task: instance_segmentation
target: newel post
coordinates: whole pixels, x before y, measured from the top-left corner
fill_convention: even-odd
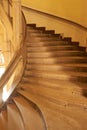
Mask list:
[[[20,43],[22,38],[22,29],[21,16],[21,0],[12,0],[12,3],[13,7],[12,5],[13,11],[13,42],[16,50],[17,49],[20,47]]]

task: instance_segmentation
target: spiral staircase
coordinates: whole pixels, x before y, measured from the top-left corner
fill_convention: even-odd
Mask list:
[[[54,34],[56,33],[52,30],[47,30],[43,27],[36,27],[36,24],[27,24],[25,44],[26,48],[26,63],[24,71],[21,79],[19,83],[11,95],[6,102],[2,107],[0,110],[0,130],[87,130],[87,124],[86,126],[87,118],[87,55],[84,47],[80,47],[78,42],[72,42],[72,39],[68,37],[64,38],[62,38],[60,34]]]

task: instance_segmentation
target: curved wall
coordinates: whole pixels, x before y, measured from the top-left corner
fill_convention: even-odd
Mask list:
[[[36,24],[38,27],[43,26],[45,26],[47,30],[55,30],[55,33],[59,33],[64,37],[72,37],[72,41],[78,41],[80,42],[80,46],[85,46],[86,48],[87,44],[87,30],[83,28],[73,25],[67,22],[63,21],[59,19],[54,18],[56,17],[51,17],[48,15],[43,14],[45,13],[40,13],[37,11],[29,9],[30,8],[23,7],[22,9],[26,18],[27,23],[36,23]]]
[[[35,9],[48,13],[58,16],[63,17],[61,18],[65,18],[67,19],[78,23],[86,27],[87,27],[87,14],[86,7],[87,9],[86,4],[87,6],[87,0],[54,0],[56,1],[52,0],[48,0],[44,1],[44,0],[43,1],[39,0],[22,0],[22,4],[32,8]]]

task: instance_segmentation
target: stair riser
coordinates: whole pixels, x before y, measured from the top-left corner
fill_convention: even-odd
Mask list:
[[[70,42],[72,41],[72,38],[70,37],[64,37],[64,39],[62,40]]]
[[[55,31],[53,30],[44,30],[46,31],[42,31],[46,34],[54,34],[55,36]]]
[[[36,28],[36,24],[34,23],[30,23],[32,24],[27,24],[27,28]]]

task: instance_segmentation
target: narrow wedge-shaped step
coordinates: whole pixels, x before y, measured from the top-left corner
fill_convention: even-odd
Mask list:
[[[15,104],[9,104],[7,105],[8,117],[8,130],[25,130],[25,128],[23,118],[20,111]]]
[[[21,95],[19,97],[15,97],[14,100],[16,104],[20,110],[22,114],[24,120],[25,126],[25,130],[47,130],[43,115],[42,114],[42,113],[38,107],[39,106],[35,106],[37,105],[35,104],[29,100],[28,101],[25,97],[24,99]]]
[[[3,110],[2,110],[0,114],[0,130],[8,130],[8,116],[7,109]]]

